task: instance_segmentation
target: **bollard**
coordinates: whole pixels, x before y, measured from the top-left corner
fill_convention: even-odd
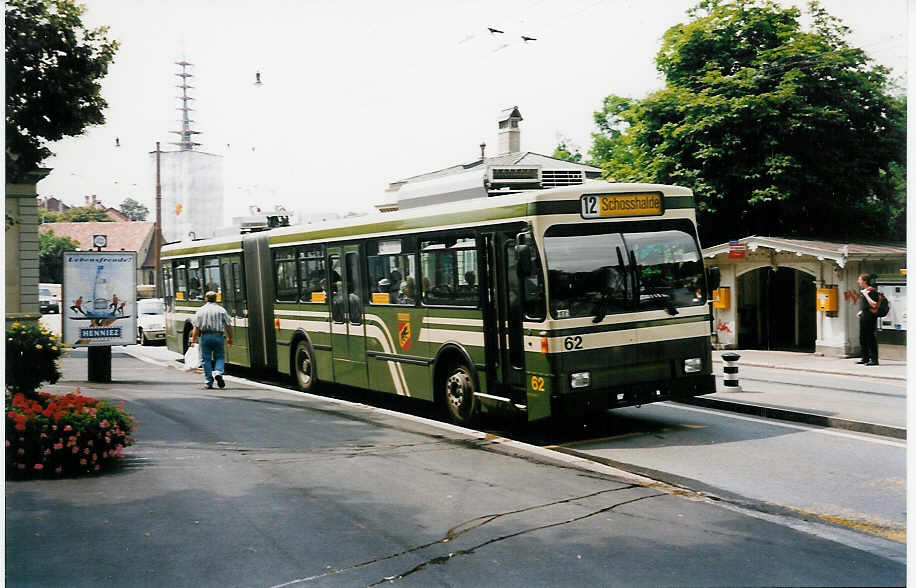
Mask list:
[[[727,352],[722,354],[724,379],[723,384],[728,392],[742,392],[738,380],[738,362],[740,355],[733,352]]]

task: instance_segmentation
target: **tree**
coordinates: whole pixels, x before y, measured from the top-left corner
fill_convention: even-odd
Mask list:
[[[579,149],[571,144],[567,139],[561,138],[552,155],[554,158],[577,163],[581,163],[583,156]]]
[[[56,222],[112,222],[113,220],[106,211],[101,209],[89,206],[77,207],[71,208],[61,213],[58,213]]]
[[[51,283],[62,283],[62,254],[66,251],[75,251],[80,244],[67,237],[57,237],[52,230],[39,233],[39,264],[40,282]]]
[[[118,42],[107,40],[108,27],[86,29],[80,19],[85,9],[71,0],[7,0],[5,9],[6,43],[6,182],[21,181],[27,173],[36,169],[43,160],[52,154],[47,145],[66,136],[80,135],[87,126],[104,123],[103,111],[108,105],[101,95],[100,79],[104,78],[118,48]]]
[[[666,80],[666,87],[639,101],[610,95],[595,117],[598,128],[590,154],[614,180],[674,183],[692,188],[696,196],[702,241],[709,244],[748,234],[871,240],[905,238],[905,188],[906,102],[895,95],[888,69],[872,64],[864,52],[847,44],[848,29],[813,1],[808,5],[812,30],[802,30],[798,8],[783,8],[769,0],[704,0],[688,13],[693,20],[667,30],[655,64]]]
[[[141,203],[129,197],[120,204],[120,211],[128,217],[132,221],[145,221],[149,213],[149,209]]]

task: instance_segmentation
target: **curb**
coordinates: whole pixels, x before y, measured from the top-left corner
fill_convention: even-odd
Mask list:
[[[675,402],[734,412],[771,419],[794,422],[871,434],[905,440],[907,431],[903,428],[873,423],[861,422],[792,410],[703,397],[679,398]]]
[[[848,371],[840,371],[823,369],[819,369],[808,367],[796,367],[777,364],[748,361],[741,361],[739,365],[743,366],[760,367],[764,368],[790,370],[832,375],[836,375],[882,379],[901,381],[906,381],[906,376],[900,376],[870,373],[863,373]],[[713,358],[713,363],[723,363],[722,360]]]

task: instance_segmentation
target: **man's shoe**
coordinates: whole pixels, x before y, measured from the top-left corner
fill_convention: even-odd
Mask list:
[[[215,375],[215,379],[219,388],[221,389],[225,388],[226,385],[222,375]]]
[[[871,366],[878,366],[880,362],[876,361],[870,361],[864,365]]]
[[[868,360],[863,358],[856,362],[858,364],[867,364],[869,363]]]
[[[206,385],[205,383],[204,389],[212,390],[213,388],[213,387],[212,383],[207,383]]]

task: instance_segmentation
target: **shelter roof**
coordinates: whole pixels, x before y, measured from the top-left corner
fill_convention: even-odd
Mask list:
[[[568,161],[528,151],[529,152],[514,152],[491,157],[487,157],[464,164],[460,164],[439,170],[406,178],[391,183],[395,185],[404,183],[422,181],[464,173],[475,168],[483,169],[487,166],[514,165],[538,165],[547,166],[551,169],[574,169],[600,173],[601,168]]]
[[[739,243],[745,244],[750,251],[754,251],[760,247],[772,249],[777,252],[786,251],[804,255],[810,255],[822,260],[827,259],[835,261],[840,267],[844,267],[847,260],[906,258],[906,243],[898,243],[835,242],[831,241],[778,237],[748,236],[738,240]],[[703,249],[704,257],[711,258],[724,253],[728,254],[731,244],[727,242]]]

